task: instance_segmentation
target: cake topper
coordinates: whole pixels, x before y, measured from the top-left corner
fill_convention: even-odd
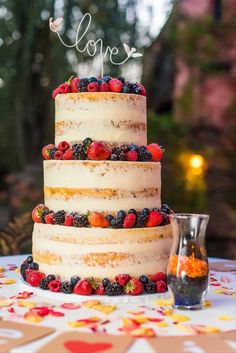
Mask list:
[[[95,56],[97,53],[100,57],[101,69],[101,77],[103,77],[104,63],[104,59],[108,56],[110,62],[114,65],[121,65],[128,61],[131,57],[134,58],[140,57],[143,55],[135,50],[137,49],[133,47],[131,48],[125,43],[123,43],[124,51],[125,49],[126,56],[123,60],[118,62],[113,59],[119,52],[119,48],[108,46],[104,47],[103,41],[102,39],[92,40],[88,40],[87,44],[81,49],[80,46],[81,41],[89,30],[92,19],[91,14],[85,13],[80,22],[76,32],[75,43],[73,44],[68,44],[64,42],[59,32],[59,29],[63,21],[63,18],[59,18],[53,21],[52,17],[49,20],[49,26],[51,31],[56,33],[60,40],[63,45],[68,48],[73,48],[75,47],[78,52],[82,53],[86,52],[91,57]],[[81,31],[82,24],[86,25],[84,31]]]

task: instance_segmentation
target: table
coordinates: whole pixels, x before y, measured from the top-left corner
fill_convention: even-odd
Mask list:
[[[44,326],[55,327],[57,331],[51,335],[35,342],[22,346],[25,353],[32,353],[61,332],[67,330],[78,330],[81,332],[92,332],[89,327],[74,328],[68,325],[69,322],[90,317],[97,316],[103,319],[104,325],[98,328],[99,333],[105,329],[106,332],[112,334],[123,334],[118,330],[122,325],[122,318],[141,318],[139,316],[159,318],[167,325],[160,325],[156,322],[147,321],[143,326],[153,328],[155,332],[159,336],[176,335],[188,335],[195,325],[202,325],[203,328],[215,327],[223,331],[231,330],[236,328],[236,277],[235,273],[229,272],[212,272],[210,276],[211,280],[211,284],[206,299],[206,306],[201,311],[185,311],[175,310],[171,314],[171,307],[152,303],[144,304],[140,303],[122,304],[118,304],[116,310],[109,314],[102,313],[88,308],[82,307],[77,310],[69,310],[61,308],[62,301],[58,300],[56,294],[54,299],[47,299],[34,294],[28,298],[23,300],[27,304],[32,302],[36,305],[41,306],[54,306],[54,310],[59,310],[66,315],[62,317],[45,316],[40,323],[34,324]],[[19,282],[20,275],[11,265],[20,265],[27,255],[0,257],[0,266],[4,267],[5,271],[0,274],[6,275],[0,280],[12,279],[16,281],[14,284],[2,284],[0,288],[0,297],[10,298],[23,290]],[[21,322],[27,323],[24,318],[24,314],[29,311],[29,307],[23,306],[19,306],[19,299],[14,299],[13,307],[16,313],[11,313],[8,307],[1,308],[1,316],[6,320],[15,320]],[[153,349],[149,345],[143,338],[137,338],[127,353],[152,353]],[[15,347],[10,353],[19,353],[23,350]],[[155,298],[166,298],[166,293],[164,296],[159,294]],[[101,303],[103,299],[101,295]]]

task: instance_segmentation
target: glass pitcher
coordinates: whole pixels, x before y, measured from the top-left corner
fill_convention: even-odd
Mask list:
[[[184,309],[198,309],[202,308],[202,305],[208,285],[208,272],[209,274],[208,262],[205,244],[205,237],[206,229],[209,219],[209,215],[197,214],[171,214],[170,218],[173,236],[173,242],[167,270],[167,280],[168,286],[174,301],[174,307]]]

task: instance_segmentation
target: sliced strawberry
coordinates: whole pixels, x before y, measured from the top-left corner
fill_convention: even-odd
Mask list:
[[[81,279],[76,285],[74,288],[73,292],[74,294],[87,295],[91,295],[93,291],[93,289],[88,279]]]
[[[131,214],[127,214],[125,218],[124,217],[123,228],[130,228],[134,227],[136,220],[136,215],[133,213],[129,213]]]
[[[148,227],[153,227],[157,226],[162,223],[163,219],[162,214],[161,216],[160,212],[154,210],[150,212],[147,219],[145,226]]]
[[[87,155],[88,153],[88,158],[91,160],[105,160],[109,158],[112,152],[110,148],[105,144],[101,142],[92,142],[89,147],[88,150]]]

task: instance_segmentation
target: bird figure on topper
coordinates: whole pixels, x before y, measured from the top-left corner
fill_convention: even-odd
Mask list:
[[[51,31],[56,33],[60,40],[63,45],[68,48],[76,48],[77,51],[81,53],[86,52],[89,56],[94,57],[97,53],[100,57],[101,67],[101,77],[103,77],[104,64],[104,60],[107,56],[111,63],[115,65],[121,65],[127,62],[131,58],[135,58],[140,57],[143,55],[137,51],[135,47],[130,48],[126,43],[123,43],[124,51],[125,49],[126,57],[122,61],[118,62],[113,59],[119,52],[119,48],[108,46],[104,47],[103,40],[101,39],[93,40],[89,40],[83,48],[80,48],[81,41],[89,30],[91,24],[92,18],[91,14],[85,13],[81,20],[79,24],[76,32],[75,43],[73,44],[66,44],[63,40],[59,32],[60,27],[63,21],[63,18],[59,18],[53,21],[52,17],[49,20],[49,27]],[[84,25],[84,29],[85,30],[81,31],[82,25]]]

